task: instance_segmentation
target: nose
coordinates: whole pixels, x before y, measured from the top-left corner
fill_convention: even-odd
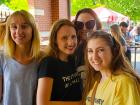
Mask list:
[[[22,32],[22,28],[19,26],[18,25],[16,32],[17,34],[21,34]]]
[[[83,29],[83,30],[87,30],[86,25],[85,27],[85,23]]]
[[[95,50],[92,55],[92,59],[95,60],[97,60],[99,57],[97,52]]]
[[[72,45],[74,41],[70,38],[68,38],[67,43],[68,41],[68,45]]]
[[[77,43],[77,40],[72,38],[68,38],[67,42],[69,46],[70,45],[71,46]]]

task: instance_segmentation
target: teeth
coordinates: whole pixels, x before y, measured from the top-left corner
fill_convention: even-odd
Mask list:
[[[97,65],[100,63],[93,63]]]
[[[20,39],[25,38],[22,36],[20,36],[15,38]]]

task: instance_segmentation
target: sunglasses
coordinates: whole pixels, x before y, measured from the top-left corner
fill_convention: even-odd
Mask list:
[[[75,24],[76,29],[79,30],[83,29],[85,24],[86,29],[90,30],[94,28],[95,24],[95,20],[90,20],[84,23],[80,21],[76,21]]]

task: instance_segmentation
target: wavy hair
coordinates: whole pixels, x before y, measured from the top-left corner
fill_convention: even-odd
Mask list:
[[[106,42],[111,49],[112,55],[113,55],[112,62],[110,66],[112,66],[109,68],[113,71],[111,71],[112,75],[118,75],[117,71],[119,70],[123,70],[121,71],[127,73],[135,78],[136,78],[136,79],[140,84],[140,78],[138,74],[137,75],[135,71],[132,67],[130,63],[126,58],[124,55],[123,51],[122,51],[120,43],[111,36],[112,35],[106,32],[100,31],[95,31],[97,32],[93,32],[89,33],[89,36],[87,40],[87,44],[91,39],[95,39],[100,38],[106,41]],[[95,82],[96,81],[101,79],[101,73],[98,71],[94,70],[94,69],[90,64],[87,57],[88,56],[87,53],[87,47],[86,49],[85,58],[86,64],[88,68],[88,70],[86,72],[87,75],[86,76],[85,86],[83,94],[83,103],[85,102],[86,98],[86,97],[91,89]]]

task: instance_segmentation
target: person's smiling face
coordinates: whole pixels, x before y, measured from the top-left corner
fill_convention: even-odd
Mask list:
[[[31,43],[32,35],[32,27],[27,23],[26,22],[22,16],[16,16],[18,17],[13,17],[13,19],[11,21],[10,27],[10,31],[12,39],[16,44],[16,45],[20,45],[18,46],[23,45],[27,45]]]
[[[87,50],[88,60],[90,64],[95,70],[99,71],[106,70],[110,70],[110,68],[112,60],[113,55],[112,54],[111,49],[110,47],[104,39],[100,38],[95,38],[97,39],[90,39],[87,44]]]
[[[84,27],[82,29],[78,30],[78,34],[80,35],[80,39],[82,40],[86,40],[87,38],[87,32],[91,31],[95,31],[96,29],[96,22],[94,18],[91,14],[87,13],[82,13],[78,16],[77,21],[80,22],[84,23]],[[91,22],[94,21],[94,23],[91,23],[93,24],[93,28],[92,29],[88,29],[85,24],[85,23],[89,22],[90,20]],[[92,20],[93,21],[91,21],[91,20]],[[91,25],[92,24],[90,24],[90,25]]]

